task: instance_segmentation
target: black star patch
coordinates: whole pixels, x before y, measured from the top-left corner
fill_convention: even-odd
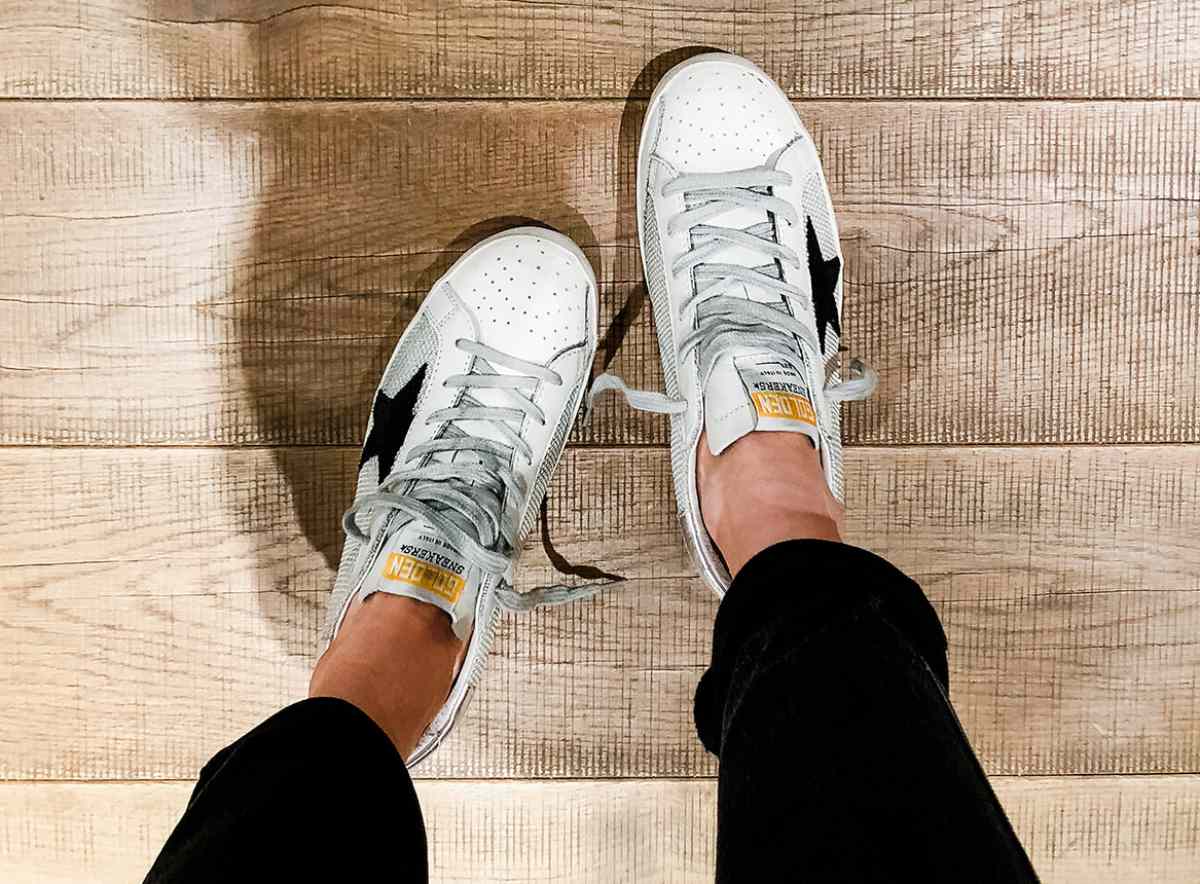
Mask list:
[[[825,352],[826,326],[830,326],[840,337],[841,331],[835,296],[836,288],[840,273],[841,261],[837,256],[827,260],[822,255],[811,217],[806,217],[808,264],[812,289],[812,296],[817,327],[822,354]]]
[[[415,375],[392,397],[387,397],[381,390],[377,392],[373,405],[371,428],[365,441],[360,462],[360,469],[373,455],[378,457],[379,483],[383,481],[392,471],[398,451],[405,439],[412,422],[418,397],[424,380],[427,366],[422,365]]]

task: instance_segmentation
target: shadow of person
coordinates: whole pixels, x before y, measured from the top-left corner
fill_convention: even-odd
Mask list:
[[[284,483],[251,489],[242,507],[259,552],[260,609],[290,655],[312,655],[342,544],[340,519],[353,494],[361,441],[377,382],[398,339],[436,279],[471,245],[507,227],[533,223],[555,228],[579,243],[601,280],[599,370],[628,366],[631,383],[661,385],[661,371],[638,257],[635,184],[637,144],[647,97],[662,74],[681,59],[706,50],[695,46],[666,53],[649,62],[632,86],[616,130],[604,105],[549,104],[518,112],[504,102],[346,104],[330,102],[270,103],[254,110],[252,131],[240,135],[257,146],[257,214],[246,256],[235,271],[233,304],[238,359],[229,361],[228,385],[238,388],[247,413],[236,418],[247,443],[266,446]],[[664,422],[621,408],[610,400],[587,428],[576,429],[572,441],[595,444],[661,444],[667,439]],[[598,569],[570,563],[570,549],[556,550],[547,529],[539,533],[550,566],[568,575],[587,577]]]
[[[254,489],[242,506],[259,550],[260,610],[290,655],[313,655],[342,542],[341,515],[352,500],[362,437],[378,381],[395,345],[433,284],[470,246],[501,230],[521,225],[548,226],[570,236],[599,270],[606,259],[589,220],[561,197],[571,189],[552,175],[512,184],[503,149],[521,134],[523,124],[483,104],[462,137],[497,141],[482,150],[474,165],[447,157],[451,133],[411,135],[432,109],[405,105],[386,106],[374,118],[328,103],[264,107],[253,135],[274,155],[272,180],[264,181],[249,260],[243,263],[234,298],[239,359],[227,382],[238,386],[250,407],[243,431],[248,440],[268,447],[284,486],[270,489],[272,517],[263,517]],[[566,177],[572,170],[569,145],[542,167]],[[456,201],[473,178],[496,182],[495,193],[478,192]],[[551,563],[571,566],[544,538]],[[512,205],[511,214],[492,214],[496,205]],[[414,153],[423,153],[423,169],[416,175]]]

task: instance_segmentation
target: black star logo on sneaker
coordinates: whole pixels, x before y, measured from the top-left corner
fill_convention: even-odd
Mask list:
[[[806,217],[807,234],[806,232],[808,263],[811,282],[813,303],[821,351],[825,353],[826,327],[831,327],[840,337],[841,331],[835,295],[836,287],[840,276],[841,260],[836,255],[827,261],[822,255],[811,217]]]
[[[365,441],[359,466],[360,470],[373,455],[378,457],[379,482],[382,483],[392,470],[397,454],[405,439],[414,417],[416,404],[424,379],[427,366],[423,364],[415,375],[392,397],[387,397],[381,390],[377,391],[372,410],[371,428]]]

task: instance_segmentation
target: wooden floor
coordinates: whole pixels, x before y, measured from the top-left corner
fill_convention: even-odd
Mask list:
[[[731,49],[761,63],[795,99],[821,150],[844,234],[847,346],[880,369],[882,389],[846,421],[850,540],[887,556],[926,586],[951,636],[953,700],[1016,826],[1048,883],[1200,881],[1200,5],[1186,0],[987,3],[982,0],[415,2],[0,0],[0,881],[118,882],[138,879],[180,811],[197,768],[218,747],[305,689],[371,394],[387,354],[432,280],[474,239],[523,217],[554,224],[584,245],[601,279],[601,363],[649,386],[662,380],[637,255],[632,178],[636,137],[654,80],[695,45]],[[665,424],[608,403],[574,437],[518,576],[524,585],[588,564],[632,578],[627,591],[505,623],[477,702],[421,780],[437,881],[710,881],[716,768],[693,737],[689,699],[706,657],[714,601],[699,584],[671,516]]]

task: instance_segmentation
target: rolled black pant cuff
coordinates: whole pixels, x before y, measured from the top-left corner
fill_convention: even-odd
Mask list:
[[[388,850],[388,881],[427,882],[426,838],[417,796],[403,761],[384,731],[366,713],[340,698],[316,698],[300,701],[279,712],[215,755],[204,767],[187,808],[145,880],[157,884],[187,884],[211,882],[371,880],[380,874],[382,845]]]
[[[916,654],[922,658],[945,690],[948,686],[946,638],[936,613],[917,584],[885,560],[868,551],[841,543],[818,540],[791,540],[764,549],[742,568],[720,605],[715,622],[712,660],[698,687],[695,700],[695,721],[704,748],[720,755],[727,696],[738,667],[768,667],[779,657],[824,631],[830,624],[856,618],[876,618],[887,622],[907,640]]]

